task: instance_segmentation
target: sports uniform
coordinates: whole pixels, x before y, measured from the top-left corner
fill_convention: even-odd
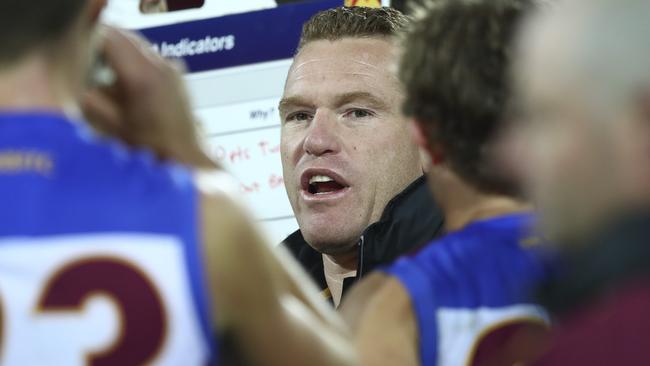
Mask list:
[[[430,244],[412,257],[405,257],[383,271],[399,280],[408,292],[418,324],[420,359],[423,366],[494,365],[510,365],[524,357],[516,352],[526,352],[524,344],[514,347],[508,347],[509,342],[517,341],[513,335],[520,335],[520,342],[545,332],[547,317],[543,309],[531,301],[530,292],[545,276],[546,267],[539,252],[535,249],[540,240],[530,235],[531,214],[513,214],[477,221]],[[505,354],[511,351],[515,354]]]
[[[135,152],[115,141],[98,137],[81,123],[50,112],[2,112],[0,118],[0,279],[0,364],[5,365],[204,365],[217,362],[217,351],[212,336],[208,297],[200,255],[199,196],[189,171],[180,166],[159,162],[148,152]]]

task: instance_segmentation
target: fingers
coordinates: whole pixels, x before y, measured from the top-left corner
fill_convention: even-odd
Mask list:
[[[103,50],[103,54],[107,62],[116,74],[119,83],[126,87],[137,86],[144,80],[148,80],[148,75],[157,68],[159,63],[163,62],[161,58],[157,55],[143,39],[132,33],[109,27],[105,27],[102,32],[104,37]]]
[[[130,66],[141,64],[145,61],[139,46],[136,46],[132,40],[128,38],[120,31],[111,27],[105,26],[101,28],[102,42],[102,52],[108,63],[115,72],[121,76],[131,74]]]
[[[183,60],[179,59],[171,59],[173,60],[168,60],[169,65],[179,74],[184,74],[188,72],[187,66]]]
[[[106,27],[103,32],[105,40],[104,47],[104,57],[117,76],[117,85],[128,98],[142,96],[162,87],[169,87],[181,80],[181,75],[184,70],[183,61],[168,61],[155,52],[146,40],[132,32]]]
[[[88,92],[85,96],[83,107],[86,117],[97,130],[119,138],[129,145],[148,148],[163,159],[173,159],[189,165],[205,166],[208,159],[198,142],[191,107],[181,74],[175,65],[159,56],[143,39],[132,33],[107,27],[101,31],[104,38],[103,49],[103,57],[114,72],[117,81],[110,88],[98,89]]]

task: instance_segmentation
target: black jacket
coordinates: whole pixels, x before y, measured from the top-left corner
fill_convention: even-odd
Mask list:
[[[347,291],[354,282],[378,267],[390,263],[400,256],[413,251],[426,244],[442,233],[443,225],[443,216],[441,210],[434,201],[424,176],[412,183],[403,191],[393,198],[387,205],[380,220],[366,228],[358,243],[358,257],[357,278],[346,278],[343,285],[343,294]],[[281,244],[289,250],[322,290],[328,289],[324,273],[324,268],[321,254],[312,248],[304,239],[299,229],[290,236]]]

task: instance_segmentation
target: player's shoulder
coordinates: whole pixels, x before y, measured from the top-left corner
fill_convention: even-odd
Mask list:
[[[238,193],[238,185],[231,175],[221,170],[196,170],[193,175],[194,184],[201,202],[201,210],[205,217],[205,221],[211,224],[203,228],[208,230],[217,226],[224,226],[233,230],[248,223],[247,212],[246,206],[242,201],[241,197]]]
[[[408,299],[408,294],[395,279],[380,271],[377,271],[370,274],[366,277],[361,282],[354,286],[350,292],[343,300],[339,310],[347,323],[354,329],[358,327],[363,317],[367,312],[366,310],[371,304],[375,307],[379,305],[381,307],[383,302],[387,300],[397,302]]]
[[[392,277],[376,272],[365,279],[350,296],[354,297],[344,304],[341,310],[346,321],[353,331],[356,347],[360,354],[362,364],[375,365],[413,365],[418,364],[417,349],[418,328],[416,315],[408,292],[399,281]]]
[[[478,301],[484,298],[494,298],[506,290],[499,290],[502,278],[518,278],[507,291],[516,292],[524,284],[543,277],[545,272],[541,256],[528,250],[525,246],[528,237],[529,225],[529,216],[519,215],[498,218],[469,225],[463,229],[449,234],[432,242],[414,255],[402,258],[384,271],[401,281],[413,297],[425,299],[435,298],[443,302],[454,302],[453,295],[461,291],[467,294],[472,291],[471,297]]]
[[[412,300],[409,293],[400,281],[381,272],[375,272],[367,277],[358,285],[354,287],[352,292],[344,301],[339,310],[342,314],[346,322],[356,333],[369,324],[384,324],[388,322],[406,324],[415,322]]]
[[[446,268],[445,266],[441,267],[442,262],[471,260],[472,262],[490,260],[501,255],[505,256],[512,255],[528,245],[534,235],[532,230],[534,221],[534,215],[528,213],[520,214],[506,215],[485,220],[476,221],[459,230],[450,233],[429,243],[417,252],[410,256],[411,261],[432,265],[438,268]]]
[[[238,193],[238,185],[230,175],[222,171],[195,171],[195,182],[200,199],[199,208],[201,218],[199,222],[203,260],[206,265],[212,302],[217,318],[215,319],[217,328],[224,329],[230,326],[232,310],[223,310],[233,308],[233,302],[239,301],[241,295],[240,286],[250,286],[250,278],[242,277],[241,274],[252,273],[248,266],[256,267],[255,263],[268,259],[263,246],[268,244],[262,240],[253,223],[249,211]]]
[[[137,149],[125,146],[122,142],[108,139],[107,140],[95,142],[97,147],[104,150],[105,158],[109,159],[110,169],[117,175],[128,181],[141,181],[149,187],[148,191],[151,192],[157,189],[164,190],[174,190],[184,192],[196,191],[195,174],[192,168],[170,160],[163,160],[158,157],[151,151],[147,149]]]
[[[117,139],[101,135],[82,121],[69,121],[68,125],[72,127],[72,133],[68,133],[59,141],[65,141],[67,146],[63,148],[56,149],[58,163],[57,168],[59,172],[57,176],[62,183],[73,184],[78,183],[94,189],[96,194],[103,194],[125,196],[130,192],[137,194],[140,199],[163,197],[170,199],[195,194],[193,171],[188,167],[173,161],[161,159],[150,150],[146,148],[132,147]]]
[[[412,313],[412,301],[407,290],[400,281],[392,277],[384,277],[382,284],[378,285],[376,290],[370,301],[370,306],[383,313],[395,314],[399,317],[409,317]]]
[[[232,176],[222,170],[214,170],[210,171],[195,171],[194,180],[200,202],[199,207],[201,215],[201,227],[204,249],[211,266],[217,266],[235,256],[255,255],[255,245],[248,245],[258,239],[257,229],[252,224],[251,215],[246,205],[238,192],[238,185]]]

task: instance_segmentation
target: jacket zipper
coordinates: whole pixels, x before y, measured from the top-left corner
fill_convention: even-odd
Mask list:
[[[356,279],[359,280],[364,274],[364,251],[365,237],[366,236],[362,235],[359,240],[358,243],[358,257],[357,274]]]

